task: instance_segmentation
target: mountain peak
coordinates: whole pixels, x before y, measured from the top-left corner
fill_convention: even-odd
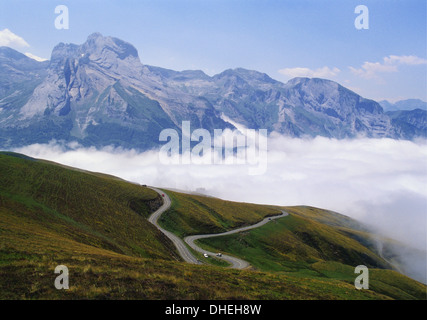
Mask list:
[[[273,79],[266,74],[254,70],[250,70],[242,68],[237,68],[233,69],[228,69],[217,75],[213,76],[213,79],[219,81],[226,81],[227,86],[231,84],[239,86],[244,86],[249,85],[253,87],[257,87],[261,89],[266,86],[275,85],[279,84],[279,82]]]
[[[9,47],[3,46],[1,46],[0,49],[0,57],[8,58],[12,58],[16,60],[22,59],[26,59],[27,57],[23,54]]]
[[[90,34],[87,39],[87,41],[96,40],[98,38],[103,38],[103,35],[102,34],[98,32],[93,32],[95,33]]]
[[[2,46],[0,49],[0,70],[6,74],[7,70],[17,69],[21,70],[21,72],[25,70],[30,71],[39,70],[45,67],[47,63],[37,61],[28,57],[28,56],[21,53],[13,49],[8,47]]]
[[[299,77],[296,77],[289,80],[288,83],[293,85],[302,84],[312,83],[316,84],[323,83],[327,84],[326,83],[330,84],[333,83],[337,84],[336,82],[331,80],[320,78]]]
[[[129,43],[114,37],[105,37],[100,33],[97,32],[92,34],[88,37],[86,42],[82,46],[82,50],[91,53],[100,54],[106,50],[114,53],[119,59],[123,60],[130,57],[138,58],[138,51],[134,46]]]
[[[120,39],[108,36],[104,37],[101,33],[97,32],[88,36],[86,42],[81,45],[60,43],[53,48],[51,61],[57,63],[69,58],[79,59],[84,56],[89,57],[93,61],[98,61],[113,60],[117,58],[121,60],[124,60],[128,58],[138,59],[138,51],[133,45]]]
[[[425,136],[425,117],[418,117],[421,121],[414,122],[415,114],[391,116],[385,113],[378,103],[364,98],[334,81],[317,78],[295,78],[284,84],[271,78],[266,73],[240,68],[230,69],[211,77],[201,71],[187,70],[182,72],[141,65],[136,48],[125,41],[93,32],[81,45],[60,43],[53,49],[51,63],[39,63],[7,48],[0,48],[0,109],[6,105],[0,113],[0,123],[7,123],[10,129],[0,131],[0,146],[21,141],[28,143],[45,142],[59,135],[65,140],[94,143],[100,146],[120,143],[124,146],[145,148],[158,145],[158,134],[162,129],[179,127],[182,121],[191,120],[195,125],[208,130],[223,129],[231,126],[221,118],[222,114],[234,121],[253,129],[262,128],[295,137],[307,135],[346,138],[361,135],[372,137],[412,138],[418,136]],[[46,125],[42,139],[35,140],[31,132]],[[15,138],[17,130],[25,125],[27,129]],[[13,59],[14,54],[23,59]]]

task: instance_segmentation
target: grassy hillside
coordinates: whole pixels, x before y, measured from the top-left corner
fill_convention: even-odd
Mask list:
[[[187,194],[177,192],[167,191],[172,202],[170,210],[164,213],[159,220],[159,224],[166,229],[171,231],[181,237],[194,234],[217,233],[244,226],[253,224],[268,216],[282,214],[278,207],[228,201],[225,201],[217,198],[204,196]]]
[[[60,250],[62,242],[73,241],[119,253],[135,256],[177,260],[178,256],[174,251],[174,247],[167,238],[145,219],[150,213],[150,206],[159,206],[162,200],[155,191],[104,175],[72,170],[53,164],[0,153],[0,226],[8,231],[1,232],[2,245],[11,249],[23,250],[45,239],[54,243],[52,250]],[[12,241],[17,234],[25,235],[25,241]]]
[[[270,254],[263,255],[267,265],[278,265],[279,269],[257,266],[257,270],[234,270],[218,266],[192,265],[181,262],[173,245],[154,227],[145,218],[160,205],[161,198],[152,190],[106,175],[78,170],[10,153],[0,153],[0,299],[252,299],[412,299],[420,297],[419,291],[426,287],[392,271],[378,274],[378,285],[372,290],[356,290],[353,285],[354,275],[345,260],[327,261],[322,255],[334,256],[327,248],[323,251],[317,251],[300,241],[297,249],[286,254],[302,265],[300,269]],[[196,233],[205,230],[222,230],[257,221],[264,216],[279,213],[274,207],[234,203],[212,198],[172,194],[175,212],[188,213],[180,220],[175,216],[173,220],[179,224],[174,228],[182,234]],[[70,290],[56,290],[54,286],[54,268],[61,264],[67,265],[70,272]],[[350,243],[341,246],[348,252],[355,250],[361,254],[362,249],[349,238]],[[294,219],[311,221],[309,217],[293,213]],[[281,247],[274,248],[265,243],[263,249],[282,251]],[[328,239],[332,242],[338,239],[338,235],[332,234]],[[325,228],[330,227],[315,220],[311,220]],[[296,226],[285,226],[289,232]],[[377,261],[374,255],[370,259]],[[325,240],[319,236],[319,241]]]
[[[382,299],[391,299],[388,296],[371,291],[358,291],[351,285],[339,280],[323,279],[302,279],[297,277],[270,273],[234,270],[218,267],[191,265],[186,263],[163,260],[139,258],[121,255],[102,249],[86,248],[74,242],[63,245],[62,251],[55,251],[47,255],[34,253],[30,250],[23,252],[10,252],[4,261],[4,252],[0,264],[0,299],[234,299]],[[59,264],[65,264],[70,270],[69,290],[56,290],[53,284],[56,276],[54,269]]]
[[[193,234],[216,233],[227,231],[241,226],[254,224],[267,216],[278,215],[284,208],[290,215],[249,232],[235,234],[230,236],[204,239],[201,243],[235,255],[247,260],[255,257],[254,261],[249,261],[260,270],[271,271],[287,271],[297,269],[321,260],[331,260],[353,265],[363,264],[369,267],[390,268],[392,267],[373,251],[374,246],[370,238],[370,234],[355,220],[334,212],[304,206],[280,208],[276,206],[269,206],[227,201],[216,198],[167,191],[172,201],[171,209],[162,215],[160,223],[163,227],[182,237]]]
[[[355,275],[354,270],[357,265],[366,265],[370,270],[370,289],[394,298],[417,299],[426,299],[426,286],[392,270],[385,270],[393,267],[375,253],[370,245],[370,235],[352,219],[326,210],[308,207],[286,207],[289,216],[271,222],[259,228],[245,232],[222,237],[210,238],[199,240],[199,244],[208,250],[216,252],[221,251],[231,254],[249,261],[255,269],[270,272],[277,272],[301,277],[319,279],[327,278],[340,280],[349,284],[354,283]]]

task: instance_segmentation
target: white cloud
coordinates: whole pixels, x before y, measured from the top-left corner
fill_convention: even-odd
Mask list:
[[[396,65],[385,65],[378,62],[373,63],[371,62],[365,62],[362,66],[361,68],[357,69],[358,68],[349,67],[352,72],[356,75],[365,78],[369,79],[377,77],[378,72],[379,73],[392,72],[397,72],[398,70]]]
[[[40,62],[46,61],[49,59],[42,58],[35,55],[31,53],[27,52],[26,51],[25,55],[30,58],[32,59]]]
[[[15,150],[31,156],[47,159],[88,170],[99,171],[119,176],[128,180],[157,186],[189,190],[204,188],[213,195],[231,200],[286,205],[311,205],[338,211],[369,223],[382,221],[384,225],[412,225],[413,229],[424,232],[412,232],[409,227],[402,229],[396,228],[394,234],[401,240],[418,239],[412,243],[420,243],[425,234],[426,225],[415,219],[416,214],[425,216],[427,207],[413,208],[413,200],[407,203],[412,209],[407,212],[390,208],[390,203],[399,202],[401,207],[406,200],[415,198],[427,201],[427,169],[425,162],[427,152],[426,143],[385,139],[372,139],[338,140],[319,137],[311,140],[289,138],[273,134],[268,140],[268,166],[265,174],[256,176],[248,175],[247,165],[166,165],[160,163],[158,151],[139,153],[134,150],[128,150],[109,148],[98,150],[94,148],[84,148],[76,144],[72,145],[73,150],[66,150],[59,144],[32,145]],[[397,216],[403,221],[387,220],[384,216],[387,210],[389,217]]]
[[[295,77],[299,77],[322,78],[331,78],[336,76],[340,71],[341,70],[335,67],[331,69],[331,68],[324,66],[324,67],[313,70],[308,68],[303,67],[289,68],[280,69],[279,72],[280,73],[287,76],[294,78]]]
[[[139,152],[110,147],[99,150],[92,148],[84,148],[75,143],[68,146],[71,150],[55,143],[41,145],[37,144],[14,150],[34,157],[46,159],[79,168],[115,175],[130,181],[161,187],[192,191],[203,190],[208,194],[227,200],[280,205],[309,205],[335,211],[349,216],[377,228],[381,233],[422,250],[426,250],[427,218],[427,168],[425,162],[427,155],[427,141],[403,141],[388,139],[367,139],[339,140],[320,137],[313,139],[298,139],[272,134],[268,140],[268,167],[264,175],[249,175],[247,165],[167,165],[160,163],[158,151]],[[410,265],[423,266],[426,257],[422,254],[412,259]]]
[[[29,47],[30,45],[21,37],[15,34],[8,29],[7,28],[3,30],[0,30],[0,46],[6,46],[14,48],[18,48]]]
[[[427,59],[417,57],[417,56],[410,55],[412,56],[399,56],[391,55],[389,56],[384,58],[384,63],[387,64],[397,64],[416,65],[420,65],[427,64]]]
[[[358,76],[368,79],[376,78],[379,79],[378,74],[385,73],[398,72],[399,65],[408,65],[412,66],[417,65],[423,65],[427,64],[427,60],[413,55],[407,56],[402,56],[390,55],[383,58],[383,62],[364,62],[360,68],[349,67],[352,73]]]

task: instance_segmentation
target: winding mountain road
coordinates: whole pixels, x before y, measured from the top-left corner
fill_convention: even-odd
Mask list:
[[[194,250],[203,254],[207,254],[214,257],[217,254],[205,250],[199,247],[195,243],[195,241],[200,239],[230,235],[241,232],[260,227],[272,220],[288,216],[288,213],[282,210],[282,214],[280,215],[268,217],[253,225],[240,228],[222,233],[212,234],[196,235],[188,236],[184,238],[185,243],[178,237],[172,233],[160,227],[157,222],[163,212],[169,209],[171,204],[171,200],[166,193],[159,189],[150,187],[155,191],[161,195],[163,195],[164,202],[162,206],[150,216],[148,220],[153,224],[171,240],[176,246],[181,257],[187,262],[196,264],[201,263],[197,258],[196,259],[185,244],[186,243]],[[241,269],[247,268],[250,265],[247,261],[234,257],[226,255],[222,255],[221,257],[216,257],[231,264],[230,268]]]
[[[163,205],[152,214],[147,220],[154,225],[173,242],[177,249],[181,257],[187,262],[197,264],[200,262],[195,258],[181,239],[174,234],[164,229],[158,225],[158,220],[163,213],[170,208],[171,201],[167,194],[157,188],[149,187],[161,195],[164,194],[163,201]]]

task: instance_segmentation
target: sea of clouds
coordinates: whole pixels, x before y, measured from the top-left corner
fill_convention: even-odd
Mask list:
[[[268,139],[268,158],[266,170],[261,174],[253,175],[249,174],[248,165],[202,164],[167,164],[159,160],[159,151],[155,150],[143,152],[110,147],[100,149],[83,147],[76,143],[65,145],[54,141],[48,144],[36,144],[13,150],[36,158],[40,158],[83,169],[115,175],[130,181],[154,186],[201,193],[229,200],[266,204],[287,205],[310,205],[335,211],[356,219],[374,228],[379,232],[425,252],[427,243],[427,140],[410,141],[387,139],[370,139],[366,138],[338,140],[321,137],[310,139],[291,138],[273,134]],[[417,265],[417,272],[424,273],[424,281],[426,256],[418,256],[410,265]]]

